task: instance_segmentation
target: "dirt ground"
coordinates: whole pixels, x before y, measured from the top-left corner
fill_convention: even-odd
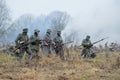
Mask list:
[[[41,57],[39,61],[31,60],[33,61],[29,64],[25,64],[23,59],[23,64],[18,64],[15,57],[13,56],[8,55],[4,53],[1,53],[0,58],[0,80],[120,80],[120,53],[98,53],[96,58],[92,59],[83,59],[79,57],[79,53],[75,52],[72,52],[69,57],[70,58],[66,57],[66,60],[62,60],[58,57],[54,56],[56,55],[51,55],[50,57],[44,56]]]

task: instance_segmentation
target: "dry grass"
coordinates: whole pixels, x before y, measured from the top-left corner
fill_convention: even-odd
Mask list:
[[[66,58],[67,60],[68,61],[64,61],[57,57],[54,56],[56,55],[51,55],[50,57],[42,56],[42,58],[40,58],[39,62],[36,63],[34,60],[28,65],[24,64],[24,63],[21,65],[17,64],[15,57],[1,53],[0,60],[0,80],[120,80],[120,53],[99,53],[95,59],[83,59],[77,56],[80,54],[73,52],[69,54],[69,58],[70,59]],[[67,55],[65,56],[67,57]]]

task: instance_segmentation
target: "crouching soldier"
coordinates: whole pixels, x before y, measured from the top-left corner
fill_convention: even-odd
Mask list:
[[[32,53],[32,54],[36,59],[37,61],[39,59],[40,55],[39,53],[41,41],[39,35],[40,30],[36,29],[34,31],[34,36],[33,34],[30,38],[31,41],[33,41],[30,45]]]
[[[84,58],[88,58],[91,57],[91,52],[92,54],[91,47],[93,46],[90,40],[90,36],[86,36],[86,39],[83,40],[82,43],[83,48],[81,56]]]
[[[60,56],[61,59],[64,59],[64,55],[63,46],[63,41],[61,35],[61,31],[57,31],[57,35],[54,39],[53,42],[54,40],[55,46],[55,51],[57,56]]]
[[[31,52],[29,45],[25,45],[25,46],[20,47],[18,52],[16,54],[18,62],[21,63],[23,57],[25,52],[28,54],[27,58],[26,63],[30,63],[28,62],[30,61],[32,57]],[[26,44],[24,43],[29,41],[29,38],[27,34],[28,30],[27,28],[24,28],[22,33],[18,35],[15,41],[17,47],[18,46],[24,44]]]

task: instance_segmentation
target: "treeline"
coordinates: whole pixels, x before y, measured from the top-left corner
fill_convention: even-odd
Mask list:
[[[40,36],[43,37],[43,36],[48,28],[52,30],[52,36],[55,36],[55,32],[56,34],[57,30],[61,30],[61,31],[66,27],[68,23],[71,19],[70,15],[69,15],[65,12],[55,11],[51,13],[48,15],[41,15],[38,17],[34,17],[34,16],[30,14],[26,14],[22,15],[18,18],[16,20],[12,21],[12,19],[10,15],[11,15],[9,8],[8,6],[7,8],[6,1],[4,0],[0,0],[0,43],[3,44],[9,42],[14,42],[15,39],[18,33],[19,34],[22,30],[24,28],[28,28],[29,30],[29,35],[33,34],[34,29],[40,29]]]

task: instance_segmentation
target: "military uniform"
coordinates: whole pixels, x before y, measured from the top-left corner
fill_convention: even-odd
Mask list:
[[[45,36],[44,37],[43,46],[42,50],[43,48],[43,53],[46,54],[51,54],[51,45],[52,41],[51,37],[50,33],[51,35],[51,31],[52,30],[48,29]]]
[[[56,33],[58,34],[54,39],[53,41],[55,42],[55,49],[56,55],[62,57],[60,58],[64,58],[64,56],[63,45],[63,41],[61,36],[61,32],[59,31]],[[59,35],[59,36],[58,37],[58,35]]]
[[[28,54],[27,58],[27,62],[29,62],[30,61],[32,56],[31,57],[31,52],[29,46],[29,45],[25,46],[24,46],[19,49],[20,51],[20,52],[16,54],[16,55],[18,59],[19,63],[21,63],[22,58],[25,52]],[[29,38],[27,34],[28,30],[26,27],[24,30],[23,28],[23,33],[19,34],[16,39],[15,42],[17,47],[18,46],[22,44],[27,41],[29,41]]]
[[[89,41],[90,37],[91,36],[87,36],[86,39],[83,40],[82,43],[83,48],[81,56],[84,58],[87,58],[91,56],[91,47],[93,46],[90,40]]]
[[[31,51],[32,51],[32,55],[36,57],[39,57],[40,43],[41,45],[40,37],[38,35],[40,31],[36,29],[36,30],[33,31],[35,32],[34,35],[33,34],[30,38],[31,41],[35,41],[36,42],[32,42],[30,45]],[[36,36],[36,34],[37,34],[37,35]]]
[[[11,55],[13,55],[13,51],[15,48],[16,47],[12,45],[7,48],[7,53]]]

